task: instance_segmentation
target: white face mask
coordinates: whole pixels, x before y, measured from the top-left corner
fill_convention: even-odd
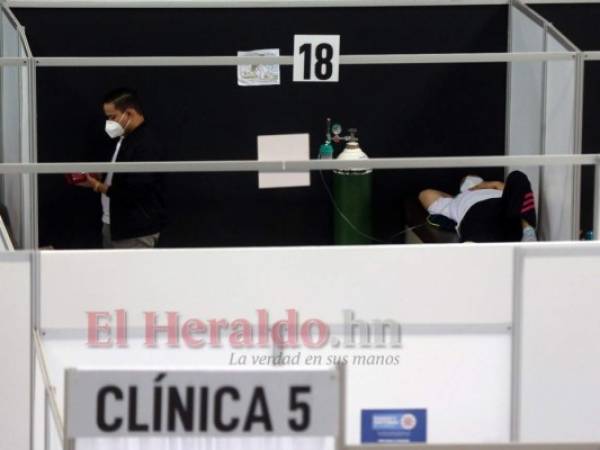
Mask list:
[[[112,120],[107,120],[105,126],[105,130],[109,137],[115,139],[113,138],[121,137],[125,133],[125,129],[123,127],[119,122]]]
[[[483,179],[477,176],[467,176],[464,180],[460,187],[460,192],[464,192],[477,185],[482,182],[483,182]]]

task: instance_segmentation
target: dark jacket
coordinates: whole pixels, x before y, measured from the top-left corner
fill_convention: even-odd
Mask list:
[[[160,232],[166,223],[166,212],[164,196],[164,175],[157,173],[114,173],[111,185],[106,194],[110,199],[110,215],[111,239],[118,240],[146,236]],[[123,139],[116,162],[163,161],[164,153],[163,148],[158,139],[149,126],[145,122]]]

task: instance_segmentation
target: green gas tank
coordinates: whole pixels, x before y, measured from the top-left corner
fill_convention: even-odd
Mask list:
[[[372,170],[362,168],[357,164],[356,168],[334,171],[333,180],[333,194],[337,208],[334,208],[334,244],[339,245],[361,245],[373,243],[369,236],[372,236]],[[349,138],[343,152],[338,156],[338,160],[353,160],[359,161],[369,159],[360,147],[355,129],[351,129]]]

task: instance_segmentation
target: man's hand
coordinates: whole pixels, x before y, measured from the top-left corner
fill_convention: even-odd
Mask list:
[[[95,178],[92,176],[88,174],[86,174],[86,181],[77,184],[77,186],[93,189],[95,192],[99,192],[105,194],[108,189],[108,187],[103,183],[99,181]]]
[[[504,188],[504,183],[499,181],[484,181],[468,189],[471,191],[484,189],[488,189],[503,190]]]

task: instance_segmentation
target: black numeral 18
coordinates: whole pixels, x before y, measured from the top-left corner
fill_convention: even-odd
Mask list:
[[[325,80],[331,77],[333,73],[333,66],[332,62],[333,54],[333,47],[329,44],[323,43],[316,46],[315,51],[315,55],[316,61],[314,65],[314,72],[316,77],[320,80]],[[303,76],[305,80],[311,79],[311,72],[312,66],[311,62],[312,58],[312,44],[307,43],[300,46],[300,53],[304,55],[304,72]]]

